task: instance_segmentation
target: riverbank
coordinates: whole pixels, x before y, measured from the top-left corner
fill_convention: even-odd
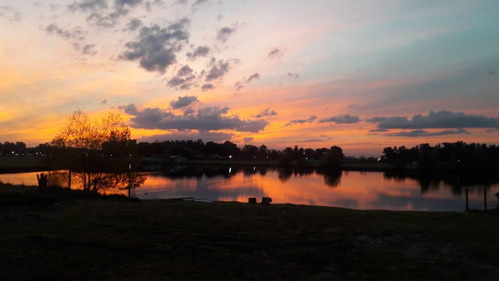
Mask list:
[[[120,196],[108,197],[99,196],[90,198],[76,191],[56,191],[40,195],[33,187],[4,186],[0,186],[1,212],[0,244],[1,280],[325,280],[498,280],[498,211],[461,213],[362,211],[335,208],[292,205],[255,205],[219,202],[209,203],[190,202],[181,200],[147,200],[132,202]]]

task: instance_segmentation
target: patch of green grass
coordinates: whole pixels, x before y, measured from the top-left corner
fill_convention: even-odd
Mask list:
[[[54,193],[55,200],[46,204],[19,204],[1,205],[0,227],[0,280],[498,280],[498,212],[453,213],[360,211],[335,208],[289,205],[253,205],[237,203],[201,203],[178,200],[166,200],[131,202],[122,197],[84,197],[81,193]],[[0,199],[10,197],[12,193],[0,193]]]

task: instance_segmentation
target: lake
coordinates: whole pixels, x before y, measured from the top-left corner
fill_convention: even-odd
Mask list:
[[[486,190],[488,208],[498,207],[498,175],[489,178],[459,175],[442,175],[431,177],[393,175],[382,172],[369,172],[345,171],[334,173],[327,173],[320,170],[306,169],[246,167],[198,167],[178,166],[161,172],[140,173],[147,180],[133,192],[139,199],[162,199],[188,197],[211,201],[229,201],[248,202],[248,197],[256,197],[259,203],[262,197],[272,197],[272,203],[279,204],[284,203],[339,207],[363,210],[372,210],[453,211],[465,211],[465,192],[469,189],[469,209],[484,209],[484,190]],[[0,180],[5,183],[32,185],[37,185],[36,173],[0,174]],[[52,176],[58,179],[64,178],[64,170]],[[107,191],[107,193],[125,193],[122,191]],[[73,180],[73,188],[78,188],[78,183]]]

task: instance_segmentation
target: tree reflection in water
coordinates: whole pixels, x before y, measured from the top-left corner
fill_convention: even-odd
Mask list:
[[[485,188],[488,192],[492,186],[498,183],[498,173],[455,173],[449,172],[435,173],[413,172],[400,172],[386,171],[383,178],[392,180],[403,181],[406,179],[414,180],[418,182],[421,188],[421,193],[424,194],[430,191],[437,191],[443,185],[451,189],[452,194],[459,196],[463,194],[466,189],[476,190],[481,193]]]

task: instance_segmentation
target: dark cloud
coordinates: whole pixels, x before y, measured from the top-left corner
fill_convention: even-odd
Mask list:
[[[434,132],[430,132],[425,130],[419,130],[405,131],[385,134],[385,136],[392,136],[413,137],[424,137],[441,136],[446,135],[467,134],[471,134],[467,131],[462,129],[459,129],[455,130],[446,130]]]
[[[191,140],[195,141],[201,139],[206,142],[211,141],[219,143],[229,140],[233,137],[233,134],[229,133],[214,132],[202,131],[193,131],[181,132],[175,131],[167,134],[160,135],[156,135],[144,137],[139,138],[139,141],[144,142],[164,141],[187,140]]]
[[[47,34],[58,36],[62,38],[71,44],[74,48],[76,50],[80,52],[85,55],[95,55],[96,53],[94,44],[85,44],[85,40],[86,38],[87,32],[83,30],[79,27],[75,27],[71,30],[66,30],[61,28],[54,24],[50,24],[44,29]]]
[[[208,0],[196,0],[192,5],[193,9],[194,8],[208,2]]]
[[[93,12],[86,18],[87,22],[91,23],[98,26],[108,28],[113,27],[117,24],[119,19],[124,16],[128,15],[128,10],[124,9],[125,10],[115,10],[109,13],[95,12]]]
[[[126,106],[118,106],[118,109],[122,110],[126,113],[130,115],[135,115],[139,112],[135,104],[130,104]]]
[[[431,111],[427,116],[418,114],[409,119],[405,117],[396,116],[390,117],[376,117],[366,120],[369,122],[374,123],[378,123],[377,128],[382,129],[428,129],[435,128],[433,129],[446,128],[497,128],[498,126],[499,119],[477,115],[458,112],[443,111],[435,112]]]
[[[207,56],[210,51],[210,48],[207,46],[199,46],[192,52],[185,53],[188,58],[193,60],[199,57],[203,57]]]
[[[106,0],[85,0],[81,1],[76,1],[69,5],[68,4],[68,9],[73,12],[80,11],[85,11],[83,12],[90,11],[94,11],[108,8],[108,6]]]
[[[176,53],[182,49],[182,43],[187,42],[189,35],[187,28],[189,21],[188,19],[183,19],[173,24],[172,24],[165,28],[162,28],[157,25],[153,25],[149,27],[141,27],[137,40],[138,41],[132,41],[125,44],[127,50],[121,54],[120,58],[126,60],[139,60],[140,67],[152,72],[156,71],[162,74],[167,70],[165,69],[176,62]]]
[[[220,28],[217,32],[216,38],[221,41],[224,42],[225,42],[228,40],[229,36],[235,32],[235,30],[234,28],[226,27],[222,27],[224,28]]]
[[[212,59],[209,70],[204,79],[208,82],[222,78],[234,65],[237,61],[238,60],[228,60],[224,61],[220,60],[219,61],[215,61],[215,59]]]
[[[296,73],[293,73],[289,72],[288,71],[287,76],[295,79],[299,79],[300,77],[300,75]]]
[[[149,10],[153,4],[162,4],[160,0],[149,1],[139,0],[114,0],[113,5],[109,8],[107,0],[84,0],[82,1],[76,1],[69,5],[68,6],[68,10],[72,12],[78,12],[87,13],[88,15],[86,19],[89,23],[102,27],[107,27],[105,28],[114,27],[120,19],[128,15],[130,11],[140,6],[142,6]],[[136,22],[132,24],[138,24]],[[137,30],[138,26],[135,27]]]
[[[106,105],[108,101],[105,99],[101,101],[100,104],[104,106],[105,105]]]
[[[305,119],[298,119],[292,120],[288,123],[284,125],[286,126],[289,126],[298,124],[309,123],[313,122],[316,118],[316,116],[315,115],[311,115],[309,118]]]
[[[180,69],[178,71],[176,75],[167,82],[167,84],[171,87],[178,87],[183,90],[185,90],[189,89],[194,85],[193,81],[195,78],[195,74],[194,76],[193,71],[187,64]]]
[[[262,130],[268,125],[267,121],[261,120],[244,120],[235,115],[227,115],[229,108],[225,107],[222,108],[217,106],[201,108],[197,110],[196,114],[181,115],[177,115],[169,111],[166,111],[159,108],[146,108],[139,111],[135,105],[131,104],[126,106],[121,106],[120,109],[133,116],[130,120],[132,128],[156,129],[194,130],[204,131],[217,130],[232,130],[244,132],[257,132]]]
[[[360,121],[359,117],[357,116],[352,116],[348,114],[342,114],[344,115],[339,115],[328,118],[323,119],[319,120],[320,123],[333,122],[339,124],[345,124],[356,123]]]
[[[260,118],[267,116],[274,116],[278,115],[276,111],[272,110],[268,107],[262,111],[258,114],[253,117]]]
[[[234,85],[235,86],[235,90],[238,91],[244,88],[244,84],[248,84],[252,81],[254,80],[258,80],[260,79],[260,75],[259,73],[255,73],[248,78],[243,77],[241,81],[236,81]]]
[[[279,58],[283,56],[284,52],[281,50],[277,48],[275,48],[268,53],[268,57],[272,59],[275,58]]]
[[[95,51],[95,45],[93,44],[89,44],[85,45],[82,49],[82,54],[89,55],[96,55],[97,53],[97,51]]]
[[[125,30],[130,31],[135,31],[140,28],[143,24],[142,21],[136,18],[134,18],[130,20],[126,26]]]
[[[173,109],[179,109],[190,105],[194,103],[198,102],[198,98],[195,96],[189,96],[185,95],[187,96],[181,97],[179,96],[177,100],[172,101],[170,104]]]
[[[203,84],[201,88],[203,92],[204,91],[211,90],[215,88],[215,86],[211,84]]]
[[[81,28],[77,27],[73,28],[73,30],[66,30],[61,28],[54,24],[50,24],[44,29],[47,33],[52,35],[56,35],[68,40],[72,40],[81,41],[85,40],[86,34]]]
[[[249,83],[254,80],[259,80],[260,78],[260,77],[259,73],[256,73],[252,75],[247,79],[245,80],[248,84]]]
[[[114,0],[115,6],[119,8],[124,8],[125,6],[134,7],[138,6],[139,5],[144,1],[142,0]]]

